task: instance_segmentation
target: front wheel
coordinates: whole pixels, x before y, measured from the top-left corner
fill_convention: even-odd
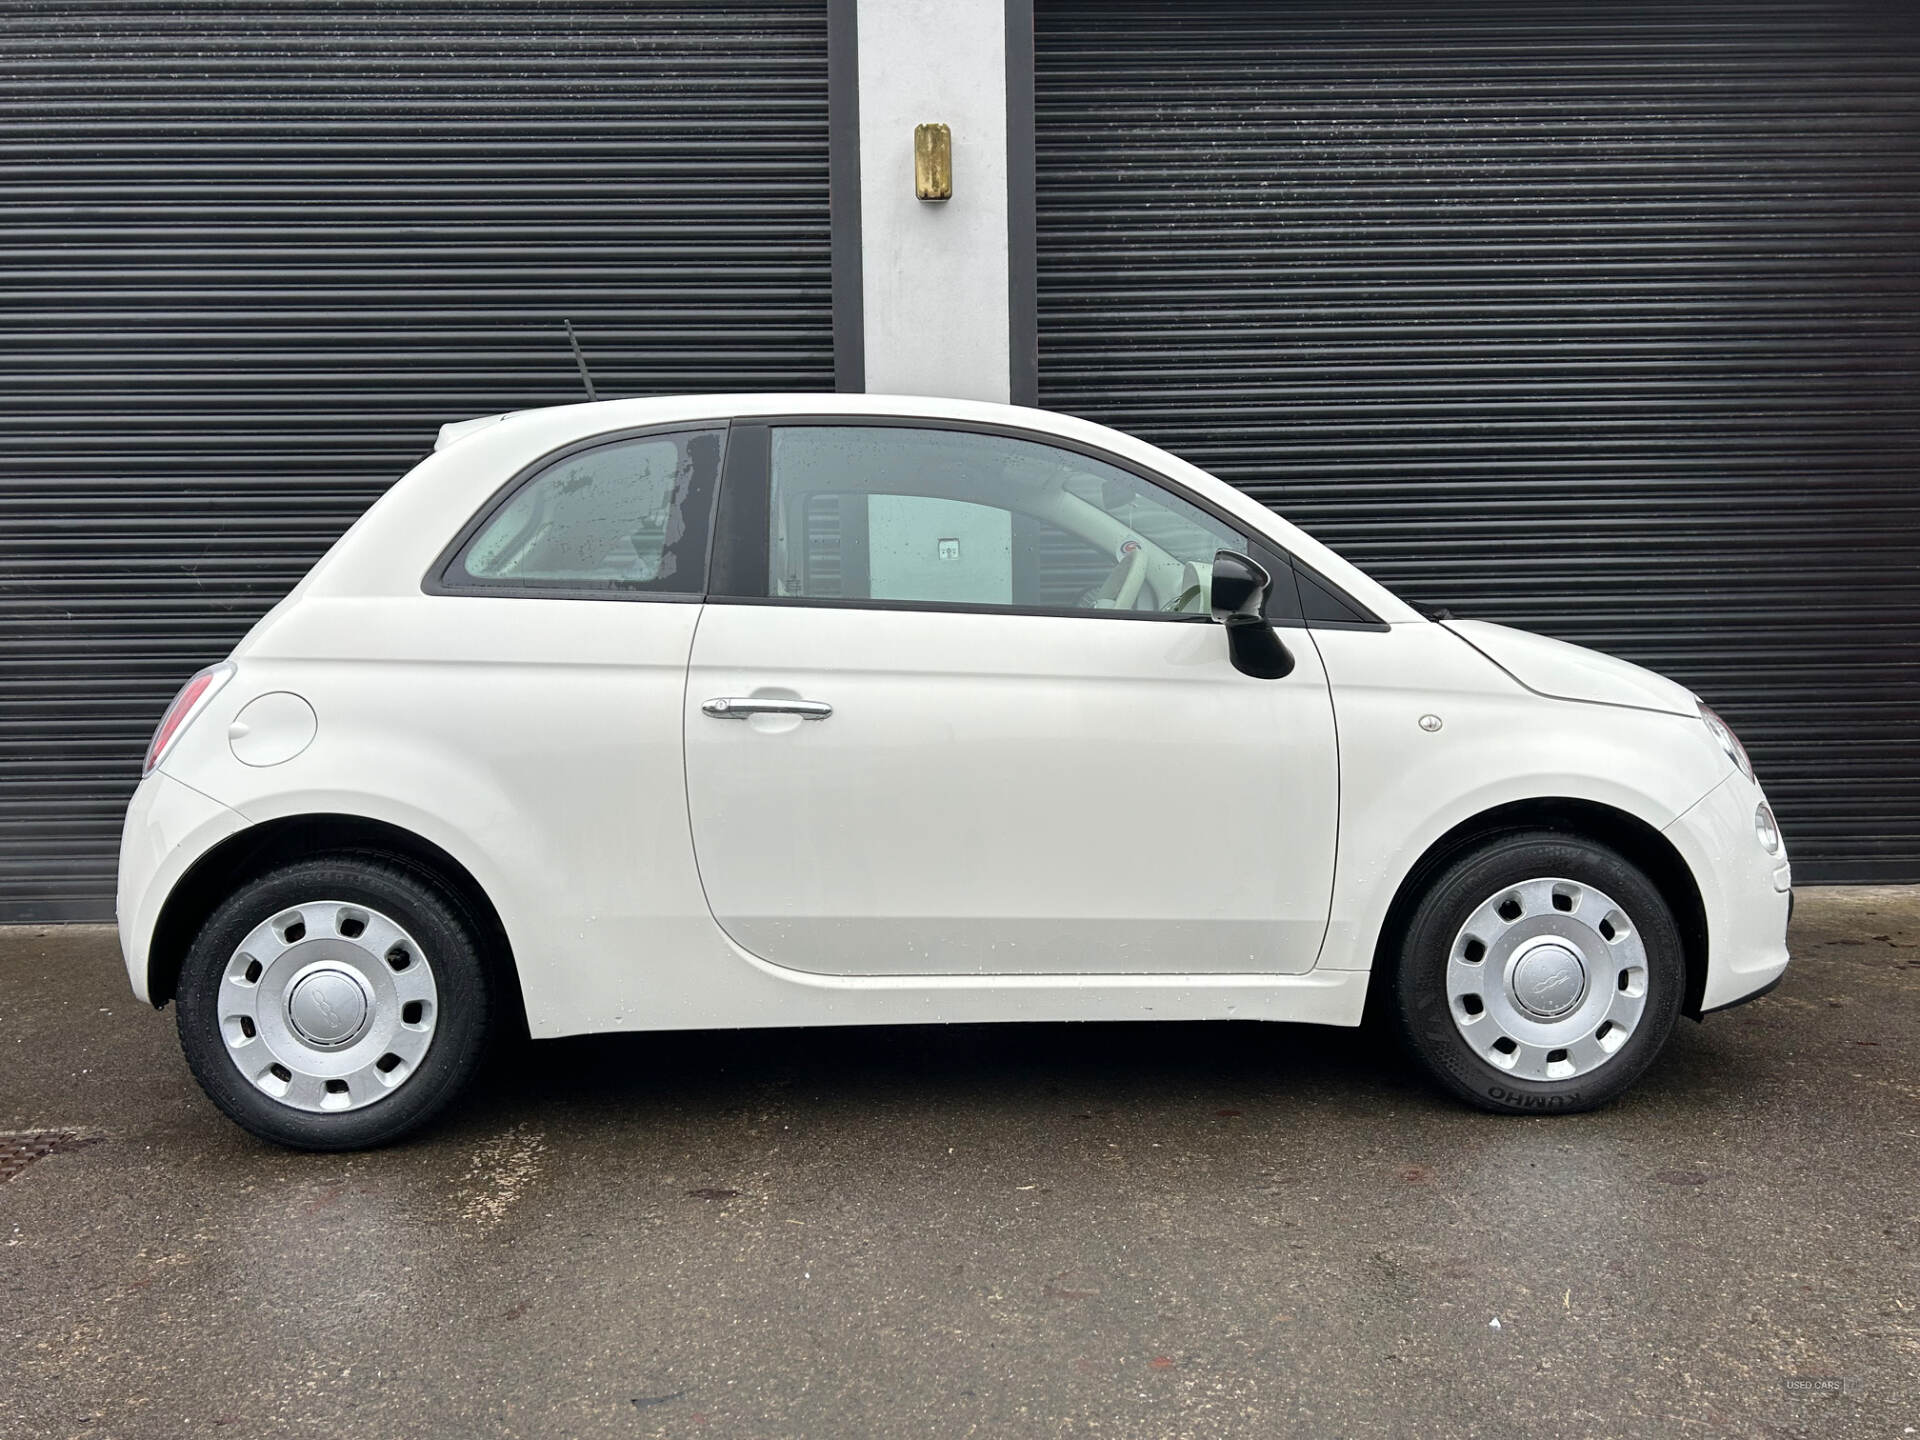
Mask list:
[[[488,1030],[488,974],[472,920],[430,877],[403,862],[363,852],[295,863],[254,880],[229,897],[205,923],[183,963],[175,998],[181,1044],[195,1078],[222,1112],[257,1136],[299,1149],[342,1150],[383,1144],[423,1124],[453,1098],[475,1069]]]
[[[1396,1016],[1408,1047],[1443,1087],[1479,1108],[1515,1113],[1588,1110],[1615,1098],[1650,1065],[1677,1023],[1685,979],[1684,955],[1676,922],[1658,890],[1639,869],[1605,846],[1570,835],[1543,831],[1500,836],[1453,862],[1427,889],[1404,934],[1394,975]]]

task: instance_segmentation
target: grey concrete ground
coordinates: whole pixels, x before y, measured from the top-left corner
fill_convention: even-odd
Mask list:
[[[171,1020],[130,1001],[108,931],[0,930],[0,1130],[75,1130],[96,1142],[40,1159],[0,1186],[0,1432],[8,1436],[1452,1436],[1899,1436],[1920,1433],[1920,892],[1806,892],[1794,930],[1798,963],[1773,997],[1682,1030],[1658,1067],[1624,1103],[1596,1116],[1502,1120],[1465,1112],[1428,1092],[1377,1040],[1344,1032],[1249,1026],[1108,1026],[625,1037],[528,1047],[425,1140],[379,1153],[329,1158],[270,1150],[228,1125],[197,1093],[176,1051]]]

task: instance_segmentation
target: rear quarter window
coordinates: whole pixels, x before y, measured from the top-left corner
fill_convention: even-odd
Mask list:
[[[569,595],[700,595],[704,589],[707,548],[725,434],[718,428],[632,437],[577,450],[551,462],[514,487],[471,525],[440,574],[441,589]]]

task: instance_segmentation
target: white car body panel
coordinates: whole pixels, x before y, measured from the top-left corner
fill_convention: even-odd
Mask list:
[[[224,841],[248,829],[249,819],[163,772],[147,775],[137,790],[124,824],[119,855],[116,909],[119,936],[134,992],[141,1001],[152,1000],[146,955],[162,906],[194,862]]]
[[[680,730],[685,671],[699,606],[417,594],[401,599],[353,600],[321,592],[268,618],[236,653],[241,672],[182,736],[162,769],[191,774],[253,823],[302,814],[344,814],[379,820],[419,835],[458,859],[491,898],[512,941],[530,1016],[543,1034],[618,1027],[622,1017],[606,1005],[607,979],[657,945],[713,944],[713,927],[693,867],[687,831]],[[320,717],[315,741],[286,764],[264,769],[243,764],[232,753],[226,729],[247,695],[280,688],[304,694]]]
[[[1252,684],[1228,663],[1220,629],[1209,622],[1094,621],[1072,617],[709,603],[695,642],[685,721],[689,794],[699,870],[713,911],[733,941],[772,963],[825,974],[1302,973],[1312,968],[1325,930],[1337,809],[1337,759],[1327,686],[1310,643],[1296,645],[1298,668],[1284,683]],[[722,721],[701,712],[707,698],[757,696],[816,699],[835,707],[827,722],[772,715]]]
[[[1600,704],[1629,705],[1697,719],[1697,701],[1683,686],[1642,667],[1589,649],[1490,622],[1450,619],[1443,624],[1531,691],[1548,697]]]
[[[1708,919],[1708,1008],[1762,986],[1784,966],[1785,858],[1761,851],[1751,821],[1761,791],[1737,772],[1671,683],[1604,657],[1490,627],[1435,625],[1252,499],[1151,446],[1087,422],[1004,406],[870,396],[758,395],[612,402],[509,414],[462,426],[376,504],[233,652],[235,671],[135,793],[123,842],[118,911],[129,976],[144,999],[154,927],[169,894],[198,859],[252,825],[305,814],[364,816],[417,834],[462,865],[495,906],[510,942],[533,1035],[692,1027],[1119,1018],[1251,1018],[1355,1024],[1392,898],[1423,852],[1458,824],[1508,802],[1556,796],[1610,806],[1667,835],[1694,875]],[[1282,629],[1299,665],[1284,681],[1254,681],[1225,668],[1221,627],[1126,620],[424,593],[422,579],[466,520],[526,467],[571,442],[643,426],[781,414],[906,416],[1008,425],[1096,446],[1168,476],[1310,566],[1388,623],[1375,629]],[[303,696],[318,718],[313,742],[279,765],[242,763],[228,730],[248,702],[275,690]],[[830,722],[712,721],[698,711],[710,696],[832,686]],[[927,921],[967,892],[958,875],[917,866],[913,837],[948,861],[971,856],[978,913],[933,946]],[[887,734],[936,735],[947,726],[949,772],[921,774]],[[1093,750],[1079,774],[1035,762],[1070,733]],[[880,683],[938,631],[918,689]],[[1050,807],[1079,805],[1096,843],[1075,850]],[[1262,753],[1258,726],[1294,737]],[[779,773],[780,753],[823,768]],[[1031,784],[988,783],[998,764]],[[1328,768],[1310,776],[1293,760],[1311,754]],[[923,943],[918,973],[898,957]],[[1012,633],[1038,642],[1014,656]]]
[[[1733,1004],[1778,980],[1789,962],[1785,933],[1791,910],[1791,867],[1784,852],[1754,864],[1754,809],[1764,798],[1759,786],[1736,770],[1663,831],[1686,862],[1700,888],[1713,949],[1701,1003],[1703,1012]]]
[[[1328,938],[1318,964],[1323,968],[1370,970],[1381,925],[1399,885],[1428,849],[1456,826],[1501,806],[1544,796],[1592,802],[1623,812],[1662,830],[1734,768],[1700,722],[1644,710],[1542,699],[1481,657],[1443,625],[1417,622],[1387,632],[1315,631],[1333,688],[1340,733],[1342,778],[1340,854]],[[1419,724],[1425,714],[1439,718],[1442,727],[1430,733]]]

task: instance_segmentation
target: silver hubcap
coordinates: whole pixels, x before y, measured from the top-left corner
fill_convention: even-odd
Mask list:
[[[1557,1019],[1573,1008],[1585,992],[1587,979],[1585,967],[1576,951],[1564,942],[1541,939],[1517,954],[1511,977],[1514,998],[1521,1008],[1537,1019]]]
[[[306,973],[289,988],[287,1007],[291,1027],[306,1043],[321,1048],[336,1048],[355,1039],[364,1028],[371,1009],[370,996],[352,971],[324,964]]]
[[[217,1013],[229,1053],[241,1074],[266,1095],[291,1108],[314,1112],[348,1111],[376,1102],[405,1083],[425,1057],[438,1023],[437,989],[427,955],[393,919],[366,907],[339,901],[315,901],[278,912],[249,933],[226,964]]]
[[[1475,1053],[1496,1070],[1522,1079],[1545,1081],[1571,1078],[1598,1069],[1620,1050],[1641,1020],[1647,1001],[1648,967],[1644,945],[1623,908],[1596,888],[1563,878],[1539,878],[1501,889],[1473,912],[1454,939],[1447,966],[1447,994],[1454,1023]]]

